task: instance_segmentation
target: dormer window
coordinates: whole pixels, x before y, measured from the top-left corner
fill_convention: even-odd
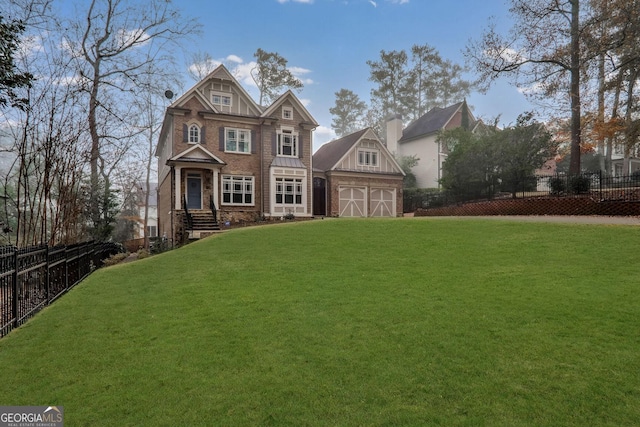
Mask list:
[[[283,107],[282,110],[282,118],[286,120],[292,120],[293,118],[293,109],[290,107]]]
[[[228,94],[221,93],[217,92],[213,92],[215,93],[212,93],[212,103],[217,106],[221,106],[230,107],[232,104],[232,99],[230,95]]]
[[[365,166],[378,167],[378,151],[374,150],[358,150],[358,164],[361,166]]]
[[[298,135],[293,130],[283,129],[277,135],[277,156],[298,157]]]
[[[188,142],[191,143],[200,143],[200,129],[198,125],[193,124],[189,126],[188,135]]]

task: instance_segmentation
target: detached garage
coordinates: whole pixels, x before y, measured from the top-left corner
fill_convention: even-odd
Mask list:
[[[313,156],[314,190],[325,194],[314,194],[314,214],[319,215],[349,217],[393,217],[402,215],[402,183],[404,174],[392,155],[379,140],[371,128],[367,128],[323,145]]]

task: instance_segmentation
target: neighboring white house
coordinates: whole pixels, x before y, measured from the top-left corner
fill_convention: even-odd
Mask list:
[[[158,237],[158,220],[157,197],[157,193],[158,187],[157,183],[150,183],[149,205],[149,209],[147,222],[148,236],[151,237]],[[144,238],[144,221],[146,208],[144,195],[145,189],[145,184],[141,183],[139,187],[140,193],[138,204],[139,219],[136,225],[136,238]]]
[[[611,157],[613,176],[621,176],[630,175],[640,170],[640,147],[634,147],[629,154],[628,162],[625,169],[625,164],[624,147],[621,145],[615,145]]]
[[[419,159],[418,163],[412,170],[416,178],[417,188],[438,188],[441,176],[442,166],[448,155],[448,150],[436,141],[439,131],[452,129],[462,126],[462,118],[464,113],[468,114],[468,123],[473,131],[480,122],[476,121],[466,104],[466,100],[444,108],[434,108],[410,124],[404,130],[401,117],[397,116],[392,117],[387,123],[387,149],[398,156],[415,156]]]

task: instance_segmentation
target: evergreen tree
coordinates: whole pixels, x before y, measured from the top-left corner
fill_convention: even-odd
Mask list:
[[[332,127],[338,136],[343,136],[353,132],[361,128],[364,114],[366,109],[366,104],[359,99],[358,95],[351,91],[346,89],[342,89],[335,93],[336,97],[335,104],[329,111],[333,116]]]
[[[29,73],[22,73],[18,71],[14,59],[14,54],[18,48],[20,35],[23,33],[25,28],[22,22],[18,21],[14,21],[7,23],[3,22],[3,18],[0,14],[0,109],[8,106],[24,109],[28,106],[28,100],[19,96],[15,91],[17,89],[30,87],[33,76]]]
[[[288,61],[276,52],[267,52],[260,48],[253,54],[256,59],[256,67],[252,70],[251,74],[260,92],[259,101],[259,105],[269,104],[273,101],[287,89],[295,89],[299,90],[303,87],[303,83],[293,75],[287,67]]]

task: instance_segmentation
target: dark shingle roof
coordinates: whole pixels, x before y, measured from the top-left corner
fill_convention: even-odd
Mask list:
[[[409,125],[403,132],[403,135],[398,142],[406,141],[423,135],[426,135],[440,131],[446,124],[460,107],[464,103],[460,102],[448,107],[442,108],[435,107]]]
[[[320,170],[324,172],[330,170],[368,130],[368,128],[364,129],[327,143],[320,147],[313,156],[313,163],[314,169]]]

